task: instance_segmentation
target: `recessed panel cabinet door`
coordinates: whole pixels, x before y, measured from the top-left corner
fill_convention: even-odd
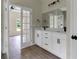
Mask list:
[[[63,59],[67,58],[66,57],[66,40],[65,39],[61,39],[60,41],[59,52],[59,56]],[[61,54],[60,55],[60,53],[61,53]]]
[[[66,35],[63,33],[58,33],[57,36],[57,45],[58,49],[57,50],[58,52],[57,53],[60,58],[65,59],[66,55]]]
[[[65,51],[66,46],[65,42],[66,44],[66,36],[64,34],[60,34],[55,32],[52,32],[51,35],[51,39],[49,45],[49,51],[53,54],[54,54],[59,57],[61,58],[65,58],[65,57],[66,52],[65,54],[66,49]]]
[[[55,42],[54,38],[55,39],[53,35],[55,35],[51,32],[50,31],[50,35],[49,46],[49,50],[52,54],[53,52],[55,43],[54,40]]]
[[[58,55],[59,49],[59,45],[57,43],[57,37],[56,33],[52,32],[51,32],[50,36],[49,45],[49,50],[51,53],[56,55],[57,57]]]
[[[59,52],[58,53],[59,57],[61,57],[63,59],[67,58],[66,57],[66,35],[62,33],[58,34],[58,39],[57,43],[59,46]],[[60,35],[60,36],[59,37],[59,35]]]
[[[53,47],[53,51],[58,57],[59,55],[58,56],[59,51],[59,47],[60,41],[59,43],[60,39],[58,38],[58,34],[57,33],[53,33],[54,40],[53,38],[54,41],[53,43],[54,43]]]
[[[42,36],[41,31],[36,31],[35,34],[35,43],[40,46],[42,45],[41,39],[42,41],[41,36]]]

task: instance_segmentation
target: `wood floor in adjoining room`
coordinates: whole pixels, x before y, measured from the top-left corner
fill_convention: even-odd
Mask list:
[[[26,48],[22,49],[21,52],[21,56],[22,58],[20,59],[60,59],[60,58],[52,54],[41,48],[36,45]]]

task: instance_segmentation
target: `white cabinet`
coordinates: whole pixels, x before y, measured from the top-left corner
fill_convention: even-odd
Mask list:
[[[50,33],[45,31],[41,31],[37,30],[36,32],[35,30],[35,43],[41,47],[47,50],[48,50],[48,46],[50,39]]]
[[[51,35],[50,48],[50,52],[54,54],[63,59],[65,59],[66,55],[66,35],[63,33],[58,33],[54,32],[50,34],[53,34]]]
[[[41,31],[36,31],[35,34],[35,43],[40,46],[42,46],[42,38]]]
[[[39,46],[46,50],[59,57],[62,59],[65,59],[66,57],[66,34],[62,33],[53,32],[47,31],[36,30],[35,33],[35,43]]]

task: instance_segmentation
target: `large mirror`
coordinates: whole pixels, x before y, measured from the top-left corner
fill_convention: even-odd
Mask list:
[[[66,28],[65,22],[66,24],[66,11],[63,11],[59,9],[56,9],[56,10],[45,13],[42,14],[42,26],[47,26],[48,28],[55,29],[63,29],[63,31],[65,26]]]

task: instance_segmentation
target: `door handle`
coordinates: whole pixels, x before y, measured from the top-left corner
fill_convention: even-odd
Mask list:
[[[73,35],[70,37],[74,40],[77,40],[77,35]]]

